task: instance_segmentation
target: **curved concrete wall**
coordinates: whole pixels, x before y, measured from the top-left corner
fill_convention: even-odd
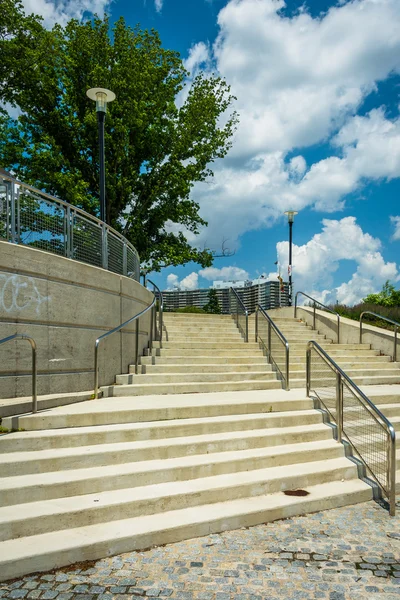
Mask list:
[[[96,338],[123,322],[144,308],[151,302],[153,295],[136,281],[98,268],[31,248],[0,241],[0,339],[18,332],[30,335],[36,340],[38,348],[38,394],[47,394],[92,390],[93,386],[94,343]],[[19,339],[0,346],[0,398],[29,396],[31,392],[31,349],[27,342]],[[114,382],[116,374],[127,372],[128,365],[135,361],[135,322],[121,333],[115,334],[103,343],[100,352],[100,384],[106,385]],[[147,346],[150,317],[146,314],[140,321],[139,353]]]

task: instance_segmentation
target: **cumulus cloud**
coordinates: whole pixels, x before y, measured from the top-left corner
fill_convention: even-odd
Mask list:
[[[398,278],[396,263],[385,261],[381,253],[381,241],[364,232],[356,222],[355,217],[347,217],[340,220],[333,220],[323,219],[321,233],[316,234],[305,244],[301,246],[293,245],[293,284],[295,291],[300,290],[304,291],[324,302],[333,302],[337,301],[350,305],[358,302],[367,294],[378,291],[388,278],[395,282]],[[356,261],[356,270],[349,281],[333,288],[333,275],[340,266],[340,262],[347,260]],[[288,242],[282,241],[277,244],[277,251],[279,261],[287,273]],[[270,273],[270,278],[276,275]]]
[[[58,23],[64,26],[70,18],[75,18],[79,20],[86,14],[97,14],[102,16],[110,4],[112,0],[23,0],[23,5],[27,14],[34,13],[42,16],[46,27],[51,27],[55,24]]]
[[[187,276],[183,279],[181,281],[178,287],[182,290],[193,290],[198,288],[198,273],[194,272],[192,272]]]
[[[167,276],[167,283],[168,289],[173,289],[179,287],[179,277],[175,274],[172,273]]]
[[[394,225],[395,230],[392,236],[392,240],[399,240],[400,238],[400,216],[391,216],[390,219],[391,223]]]
[[[161,12],[163,5],[163,0],[155,0],[155,8],[157,12]]]
[[[250,278],[248,272],[243,269],[233,266],[228,266],[222,268],[208,267],[199,271],[199,275],[204,278],[210,281],[217,280],[229,281],[236,280],[245,280]]]
[[[188,58],[183,61],[186,69],[191,73],[196,72],[199,68],[201,66],[205,67],[210,59],[210,53],[209,48],[204,42],[199,42],[192,46],[189,52]]]

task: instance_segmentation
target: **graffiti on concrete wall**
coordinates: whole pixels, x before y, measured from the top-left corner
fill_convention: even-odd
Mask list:
[[[39,290],[35,281],[32,277],[27,277],[16,274],[11,275],[7,274],[0,274],[0,311],[5,311],[7,314],[24,311],[28,309],[35,308],[37,314],[40,314],[42,305],[50,300],[50,296],[43,296]]]

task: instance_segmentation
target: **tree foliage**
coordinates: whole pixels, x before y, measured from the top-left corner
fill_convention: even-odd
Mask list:
[[[220,307],[217,293],[215,289],[211,288],[208,293],[208,300],[207,304],[203,306],[203,310],[207,313],[216,314],[221,314],[221,309]]]
[[[392,307],[400,307],[400,290],[396,290],[393,284],[392,285],[388,279],[383,286],[381,292],[377,293],[370,294],[363,299],[364,303],[377,305],[381,306]]]
[[[213,174],[210,165],[227,154],[238,117],[231,109],[233,98],[225,81],[219,77],[198,75],[186,86],[188,75],[177,52],[164,49],[157,32],[128,27],[121,17],[110,30],[108,17],[83,21],[71,20],[64,28],[57,24],[52,30],[46,30],[38,17],[25,15],[19,0],[2,0],[0,11],[0,79],[4,83],[0,90],[0,100],[20,109],[21,115],[14,120],[4,112],[0,117],[0,166],[14,170],[19,178],[99,216],[98,149],[97,121],[94,103],[86,97],[86,90],[92,87],[104,87],[115,91],[117,98],[108,108],[106,120],[106,191],[111,225],[120,231],[136,246],[142,260],[151,270],[158,270],[163,266],[183,264],[194,259],[204,267],[211,265],[212,257],[208,250],[199,251],[190,246],[182,232],[186,230],[196,234],[205,223],[199,213],[199,205],[190,197],[194,183],[204,181]]]

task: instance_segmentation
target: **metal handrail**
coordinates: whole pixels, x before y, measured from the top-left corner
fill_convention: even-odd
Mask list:
[[[363,311],[360,316],[360,336],[359,341],[361,345],[362,341],[362,336],[363,332],[362,327],[362,321],[363,317],[367,314],[372,315],[381,319],[395,326],[394,333],[394,343],[393,362],[397,362],[397,328],[400,327],[400,323],[397,322],[372,311]]]
[[[153,287],[153,294],[154,290],[158,293],[159,301],[159,329],[157,332],[156,320],[154,320],[154,334],[155,332],[154,340],[158,335],[158,340],[160,343],[160,348],[162,348],[162,344],[163,330],[166,330],[163,319],[164,306],[164,302],[163,295],[160,289],[154,282],[149,279],[147,279],[144,284],[150,283]]]
[[[9,182],[2,185],[6,190],[7,205],[5,210],[6,228],[6,234],[7,240],[13,243],[21,243],[20,236],[21,221],[20,208],[20,195],[25,191],[40,200],[41,199],[49,204],[53,204],[63,211],[62,221],[63,220],[62,230],[53,235],[63,239],[64,247],[62,256],[104,268],[120,274],[132,277],[138,281],[140,276],[139,272],[140,262],[139,255],[135,247],[119,232],[106,223],[89,213],[69,203],[5,174],[0,174],[0,182]],[[92,227],[95,226],[101,233],[101,260],[93,262],[93,257],[89,260],[75,259],[74,254],[73,241],[73,218],[74,214],[83,219],[84,223]],[[122,245],[121,249],[113,251],[111,244],[117,239]],[[129,260],[133,261],[133,271],[129,269]],[[7,185],[10,185],[10,194],[7,193]],[[10,195],[10,206],[8,206],[8,195]],[[97,242],[96,238],[92,238],[92,242]],[[59,251],[53,253],[60,255]],[[51,252],[48,248],[44,250]]]
[[[123,323],[111,330],[103,334],[103,335],[96,339],[95,343],[94,358],[94,398],[97,399],[99,391],[99,378],[98,355],[99,346],[102,341],[125,327],[136,320],[136,340],[135,373],[138,374],[139,346],[139,327],[140,317],[142,316],[150,310],[153,311],[156,301],[155,295],[150,305]],[[151,352],[152,349],[152,331],[153,315],[152,313],[151,320],[149,348]]]
[[[22,339],[26,340],[30,343],[32,350],[32,413],[37,413],[37,346],[35,340],[31,337],[25,334],[19,334],[17,333],[0,340],[0,345],[6,343],[15,339]]]
[[[269,362],[275,365],[285,383],[285,390],[289,391],[290,366],[289,363],[289,344],[286,338],[263,308],[259,304],[256,306],[255,317],[255,341],[263,343],[266,350]],[[272,355],[271,344],[271,330],[273,328],[285,348],[285,373],[284,375]],[[258,316],[259,312],[268,321],[268,348],[263,339],[260,338],[258,330]]]
[[[236,319],[236,324],[239,329],[244,337],[246,343],[247,342],[249,341],[249,335],[248,318],[249,314],[247,309],[242,300],[234,288],[231,287],[229,291],[231,293],[233,293],[237,302]],[[239,323],[239,318],[238,305],[240,305],[246,318],[246,326],[244,332]],[[235,313],[231,313],[233,317]]]
[[[313,324],[312,329],[315,330],[316,328],[316,304],[322,307],[329,312],[337,316],[337,343],[340,344],[340,314],[330,308],[302,291],[298,291],[295,296],[295,301],[294,318],[297,318],[297,299],[300,294],[310,299],[314,303],[313,308]]]
[[[311,377],[311,352],[313,348],[336,375],[336,414],[337,436],[338,442],[342,442],[343,435],[355,451],[378,485],[388,498],[389,502],[391,516],[395,516],[396,492],[396,435],[394,427],[386,417],[371,401],[342,369],[337,364],[317,342],[313,341],[309,341],[307,345],[306,358],[306,387],[307,397],[310,397]],[[343,400],[343,380],[346,381],[347,386],[351,388],[352,393],[362,400],[361,404],[374,420],[386,431],[388,443],[386,448],[387,456],[387,468],[386,475],[389,486],[387,491],[382,485],[358,449],[353,443],[350,436],[346,435],[346,429],[344,405]]]

